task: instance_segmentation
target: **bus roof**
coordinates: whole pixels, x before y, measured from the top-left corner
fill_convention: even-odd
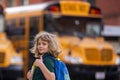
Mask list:
[[[25,12],[30,12],[39,10],[43,10],[48,6],[55,3],[56,2],[51,1],[49,2],[48,2],[37,4],[32,5],[20,6],[15,7],[5,8],[5,12],[8,14],[18,13]]]

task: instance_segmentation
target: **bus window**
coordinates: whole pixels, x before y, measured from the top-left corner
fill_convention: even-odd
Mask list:
[[[30,35],[34,35],[38,33],[39,22],[41,21],[39,21],[40,17],[36,16],[37,17],[30,17]]]
[[[0,32],[4,32],[4,22],[5,24],[4,17],[4,9],[2,5],[0,5]]]
[[[19,25],[16,24],[16,21],[18,20],[14,19],[7,21],[6,27],[6,31],[9,37],[16,36],[23,36],[25,32],[24,25],[24,23],[22,23],[26,20],[22,18],[20,19],[19,20]]]
[[[0,32],[4,32],[4,18],[1,14],[0,17]]]
[[[15,28],[16,30],[16,35],[23,36],[25,35],[25,19],[24,18],[20,18],[19,23],[19,25]]]
[[[6,32],[9,38],[10,37],[14,34],[14,29],[16,25],[16,19],[11,19],[7,21],[6,22]]]
[[[101,27],[99,23],[88,23],[86,26],[86,33],[87,35],[96,36],[100,36],[100,27]]]

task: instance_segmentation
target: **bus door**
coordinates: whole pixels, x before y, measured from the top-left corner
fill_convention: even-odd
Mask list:
[[[39,32],[41,29],[40,25],[43,25],[41,24],[42,22],[41,18],[43,17],[39,16],[35,16],[37,15],[33,16],[30,16],[29,19],[29,23],[28,21],[30,29],[29,32],[29,48],[30,50],[33,46],[33,43],[35,42],[33,42],[36,34],[39,33]],[[29,49],[29,69],[30,69],[32,65],[35,58],[34,57],[34,56],[30,51]]]

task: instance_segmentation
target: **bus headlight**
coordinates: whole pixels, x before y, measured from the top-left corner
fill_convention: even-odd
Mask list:
[[[78,57],[65,56],[65,60],[68,62],[72,63],[73,64],[81,64],[83,62],[82,58]]]
[[[18,64],[22,63],[22,57],[20,56],[15,56],[13,57],[12,57],[10,61],[11,61],[12,64]]]
[[[116,60],[116,64],[119,65],[120,65],[120,58],[117,58]]]

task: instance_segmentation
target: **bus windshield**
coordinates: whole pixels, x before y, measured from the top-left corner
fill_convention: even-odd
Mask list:
[[[66,16],[56,15],[58,16],[54,15],[56,16],[50,14],[46,14],[44,18],[45,19],[44,24],[44,30],[48,31],[49,32],[56,32],[60,35],[73,35],[73,36],[77,35],[78,37],[89,36],[93,36],[95,37],[100,36],[101,28],[101,19],[99,18],[90,18],[86,17]]]

